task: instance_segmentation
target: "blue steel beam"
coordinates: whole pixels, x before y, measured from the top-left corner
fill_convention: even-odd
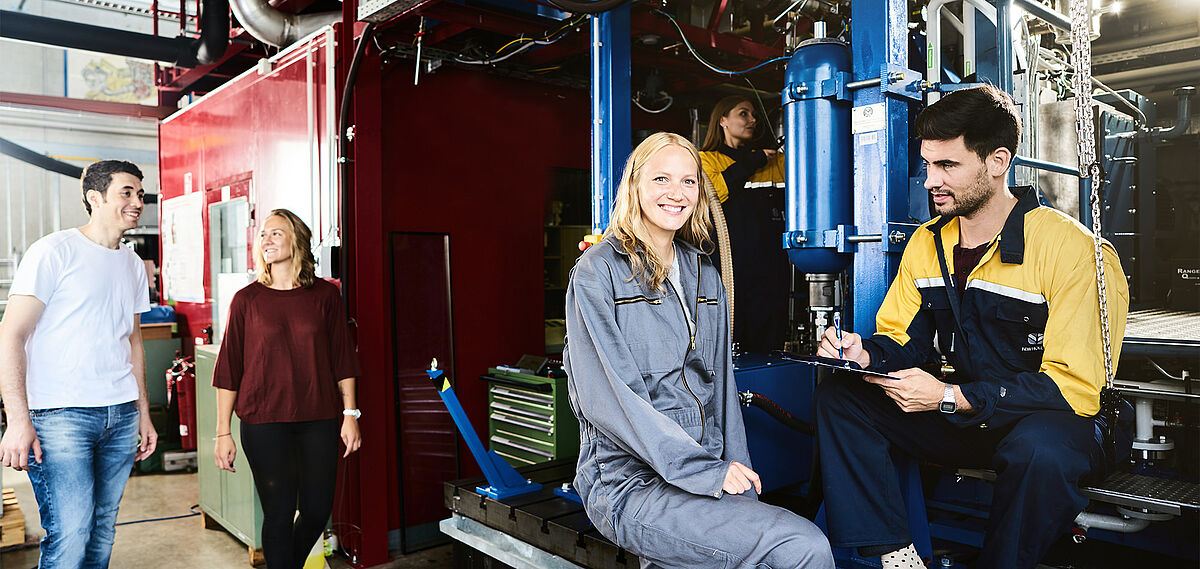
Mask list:
[[[631,151],[631,59],[630,55],[631,37],[629,4],[624,4],[620,7],[591,17],[591,140],[592,234],[601,234],[608,226],[616,189],[626,159]]]
[[[908,126],[909,100],[878,86],[855,90],[852,101],[853,165],[854,226],[860,234],[887,233],[886,227],[889,221],[908,221],[907,209],[909,185],[909,130]],[[906,3],[887,0],[856,0],[851,5],[853,25],[851,29],[853,80],[859,81],[877,78],[897,68],[908,69],[908,36]],[[882,242],[864,242],[857,245],[852,266],[852,300],[849,307],[854,332],[870,336],[875,330],[875,315],[898,268],[901,254],[885,252]]]
[[[488,486],[477,486],[477,491],[494,499],[499,500],[518,495],[539,491],[542,486],[522,476],[498,454],[493,450],[486,450],[471,424],[449,381],[442,370],[437,369],[437,362],[435,358],[426,374],[446,406],[460,433],[485,476]]]

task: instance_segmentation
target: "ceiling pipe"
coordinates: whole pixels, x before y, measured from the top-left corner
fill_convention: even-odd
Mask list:
[[[283,13],[274,8],[265,0],[231,0],[230,5],[238,21],[255,38],[270,45],[281,48],[289,45],[323,27],[342,21],[342,13],[338,11],[301,15]]]
[[[1177,118],[1175,124],[1170,127],[1161,127],[1152,129],[1151,134],[1159,141],[1175,138],[1184,134],[1190,125],[1191,119],[1191,98],[1196,92],[1195,87],[1190,86],[1186,86],[1175,90],[1174,94],[1177,98]]]
[[[1200,70],[1200,61],[1194,60],[1189,60],[1156,66],[1140,68],[1101,75],[1097,78],[1116,89],[1129,88],[1136,86],[1149,84],[1174,82],[1177,86],[1182,74],[1194,73]]]
[[[186,55],[191,61],[181,61],[177,64],[187,67],[215,63],[221,60],[229,46],[230,25],[229,6],[228,0],[204,0],[202,7],[200,36],[190,42]]]
[[[182,36],[170,38],[5,10],[0,10],[0,37],[40,44],[85,50],[168,63],[186,67],[215,62],[224,54],[229,42],[229,22],[227,0],[205,0],[200,38],[193,39]]]
[[[129,57],[172,63],[179,59],[183,38],[169,38],[51,18],[0,9],[0,37],[33,43],[86,50]]]
[[[37,167],[74,178],[80,178],[83,172],[82,168],[41,154],[6,139],[0,137],[0,154],[7,155]]]

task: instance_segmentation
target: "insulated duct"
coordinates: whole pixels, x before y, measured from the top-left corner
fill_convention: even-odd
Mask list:
[[[189,43],[189,48],[181,57],[177,64],[186,67],[194,67],[200,65],[214,63],[220,61],[229,45],[230,21],[228,0],[204,0],[201,15],[201,35]]]
[[[343,20],[341,11],[335,11],[303,15],[289,14],[278,11],[265,0],[231,0],[230,4],[234,14],[243,27],[254,37],[263,42],[276,47],[285,47],[323,27]]]

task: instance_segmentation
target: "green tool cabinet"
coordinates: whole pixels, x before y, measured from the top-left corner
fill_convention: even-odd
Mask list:
[[[216,389],[211,385],[219,347],[212,345],[204,345],[195,347],[199,501],[206,527],[212,528],[217,523],[248,546],[253,559],[255,550],[261,548],[261,533],[262,509],[253,482],[252,474],[245,457],[240,438],[240,422],[235,414],[232,419],[231,430],[238,451],[234,463],[235,473],[216,468],[214,460],[217,408]]]
[[[480,378],[489,383],[489,447],[517,467],[578,455],[579,439],[579,425],[568,404],[566,378],[548,378],[490,368],[489,373]]]

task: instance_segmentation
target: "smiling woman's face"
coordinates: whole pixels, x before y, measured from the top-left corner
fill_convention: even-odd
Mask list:
[[[699,191],[699,167],[691,153],[681,146],[671,145],[663,148],[651,156],[643,166],[639,189],[639,201],[643,223],[656,241],[660,239],[673,240],[674,233],[686,224],[694,211]]]
[[[264,223],[259,236],[259,242],[263,258],[266,263],[271,264],[290,260],[292,256],[292,240],[287,223],[282,217],[275,215],[268,217]]]

